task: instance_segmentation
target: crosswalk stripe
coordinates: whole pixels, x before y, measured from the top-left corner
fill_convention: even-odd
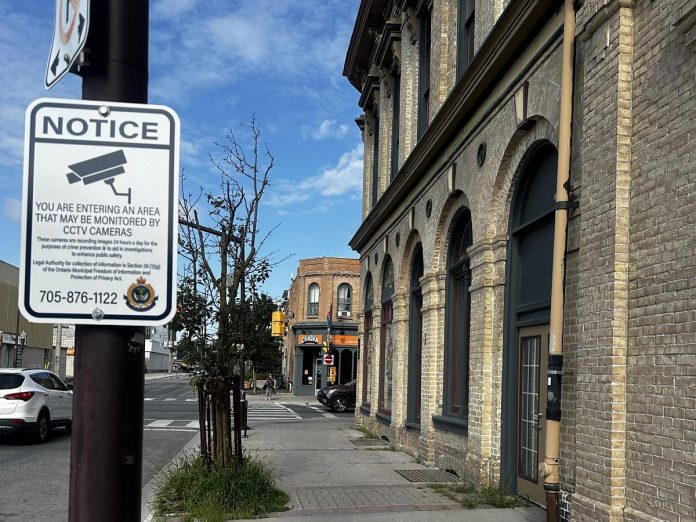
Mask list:
[[[292,410],[281,404],[277,403],[271,403],[267,404],[250,404],[247,416],[247,423],[250,424],[254,422],[270,421],[283,422],[290,422],[302,420],[302,417]]]
[[[146,401],[161,401],[170,402],[174,401],[191,402],[198,402],[198,398],[163,398],[165,399],[159,398],[147,397],[143,399]]]
[[[145,427],[153,428],[154,427],[166,427],[170,425],[173,421],[171,420],[156,420],[146,425]]]
[[[250,405],[247,416],[247,423],[250,425],[260,422],[296,422],[304,419],[299,414],[281,404],[276,403],[268,405]],[[154,431],[190,431],[199,429],[199,420],[146,419],[149,423],[145,424],[144,429]]]

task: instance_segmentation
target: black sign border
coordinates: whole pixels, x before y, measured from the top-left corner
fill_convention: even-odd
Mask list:
[[[150,323],[164,321],[173,309],[174,303],[175,275],[173,271],[174,255],[174,231],[176,230],[173,221],[177,215],[174,198],[178,174],[175,170],[175,163],[177,122],[169,111],[144,105],[140,107],[112,105],[108,102],[96,102],[92,104],[75,104],[60,102],[43,101],[34,106],[30,114],[29,149],[27,169],[27,202],[26,229],[24,241],[25,245],[24,286],[24,310],[32,317],[38,319],[77,320],[81,321],[90,320],[85,324],[109,325],[111,321],[126,321],[134,323],[145,322]],[[47,107],[56,108],[97,110],[103,106],[108,106],[111,112],[142,113],[164,115],[170,122],[169,169],[169,218],[167,253],[167,270],[168,276],[166,296],[167,300],[165,311],[158,316],[146,316],[115,314],[105,314],[103,318],[97,321],[91,314],[37,312],[30,307],[31,269],[31,251],[34,178],[34,161],[35,143],[48,140],[37,139],[35,134],[36,114],[39,110]],[[108,142],[97,142],[101,146],[122,146],[127,144]],[[148,146],[148,148],[162,148],[157,146]],[[83,141],[83,145],[91,143]],[[73,143],[77,140],[69,140]]]

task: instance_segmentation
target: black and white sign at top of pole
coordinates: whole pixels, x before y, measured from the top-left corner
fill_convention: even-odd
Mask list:
[[[72,100],[40,99],[30,104],[26,114],[19,303],[22,314],[33,322],[117,325],[158,325],[167,323],[176,312],[176,272],[178,223],[179,147],[180,123],[175,111],[163,106]]]
[[[89,28],[89,8],[90,0],[55,0],[54,32],[46,69],[45,80],[45,88],[50,89],[64,76],[68,73],[76,62],[86,42]]]

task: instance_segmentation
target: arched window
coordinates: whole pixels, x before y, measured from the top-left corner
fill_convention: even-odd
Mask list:
[[[423,275],[423,253],[420,243],[415,249],[412,260],[410,290],[409,313],[410,318],[409,325],[408,374],[407,415],[407,424],[419,427],[421,420],[421,366],[422,344],[422,308],[423,300],[420,281]]]
[[[380,366],[379,393],[379,402],[378,400],[379,412],[383,415],[391,417],[393,382],[393,353],[394,349],[393,314],[392,298],[394,293],[394,277],[393,264],[388,256],[384,262],[384,269],[382,281],[381,304]]]
[[[338,306],[337,310],[337,314],[339,318],[344,317],[351,317],[352,311],[352,288],[348,283],[344,283],[339,285],[337,293],[337,302]]]
[[[307,296],[308,301],[307,310],[307,317],[314,317],[318,316],[319,310],[319,286],[316,282],[309,285]]]
[[[543,502],[545,493],[538,472],[544,453],[547,372],[554,231],[556,176],[558,159],[557,150],[550,142],[536,144],[523,165],[511,203],[506,278],[506,317],[503,365],[501,433],[501,475],[514,491],[527,495],[538,502]]]
[[[365,279],[364,320],[364,336],[362,368],[362,405],[369,408],[371,400],[372,392],[371,366],[373,349],[372,318],[372,309],[374,301],[372,278],[370,273],[368,272]]]
[[[470,292],[471,279],[470,262],[467,250],[472,245],[472,227],[470,211],[464,209],[457,218],[450,237],[447,260],[445,339],[443,421],[439,427],[465,433],[468,431],[469,368]]]

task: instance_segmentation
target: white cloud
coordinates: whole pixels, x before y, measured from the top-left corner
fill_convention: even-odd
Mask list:
[[[334,119],[325,119],[320,124],[318,128],[314,129],[311,133],[312,138],[318,141],[330,138],[343,138],[349,133],[349,126],[344,123],[338,124]]]
[[[362,190],[363,164],[363,147],[360,143],[352,150],[343,154],[339,159],[338,164],[334,167],[325,169],[320,175],[307,179],[300,184],[302,190],[317,189],[323,196],[340,196],[357,192]]]
[[[21,200],[14,198],[7,197],[9,198],[4,198],[3,213],[7,219],[14,223],[20,223],[21,219]]]
[[[320,2],[280,2],[276,0],[238,0],[234,2],[210,0],[199,2],[192,0],[159,0],[154,11],[151,35],[152,95],[163,100],[183,102],[182,98],[198,90],[232,85],[251,76],[277,82],[280,75],[291,75],[294,79],[303,78],[306,88],[311,88],[321,76],[340,77],[345,53],[350,36],[349,29],[336,14],[347,10],[345,0],[324,0]],[[178,13],[187,13],[186,23],[170,20]],[[278,89],[283,91],[287,84],[279,84]]]
[[[346,196],[352,200],[356,199],[362,190],[363,160],[363,144],[358,144],[355,148],[341,155],[336,165],[325,169],[318,175],[306,178],[298,183],[291,183],[287,181],[278,183],[269,193],[266,205],[279,208],[306,202],[319,196],[324,198]]]
[[[18,12],[12,2],[0,2],[0,17],[3,21],[3,27],[0,33],[0,53],[3,57],[2,75],[7,86],[0,101],[0,167],[5,167],[12,177],[21,170],[23,154],[24,130],[24,118],[26,108],[32,100],[41,97],[74,97],[67,93],[80,91],[72,87],[80,80],[74,75],[68,74],[48,93],[43,87],[43,82],[51,38],[53,9],[47,6],[37,7],[35,15],[31,16]],[[2,182],[8,182],[7,175],[2,175]],[[21,179],[20,175],[13,179]]]

